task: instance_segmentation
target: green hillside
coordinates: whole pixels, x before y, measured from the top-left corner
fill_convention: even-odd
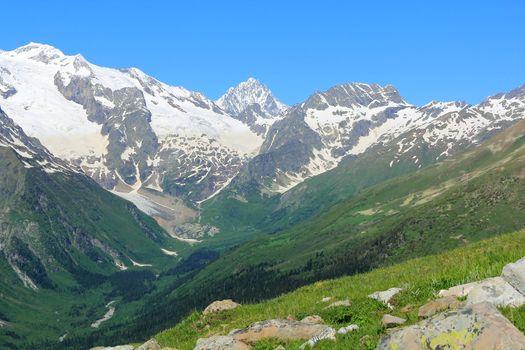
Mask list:
[[[198,309],[176,326],[160,333],[155,336],[162,346],[168,346],[183,350],[193,349],[198,338],[226,334],[231,330],[246,327],[256,321],[293,316],[300,319],[308,315],[319,315],[330,325],[337,328],[353,323],[359,326],[359,330],[343,335],[338,335],[337,342],[323,341],[315,348],[319,349],[374,349],[379,339],[387,331],[379,324],[383,314],[390,313],[406,318],[409,324],[416,323],[418,307],[435,298],[435,294],[441,289],[468,282],[499,275],[504,265],[525,256],[525,231],[502,235],[440,254],[414,259],[385,268],[381,268],[367,273],[331,280],[320,281],[274,299],[258,304],[248,304],[236,309],[205,316]],[[405,289],[394,298],[395,310],[391,311],[384,305],[367,297],[370,293],[393,287],[401,287]],[[521,330],[525,332],[525,307],[513,310],[503,310],[506,314]],[[258,349],[272,349],[282,344],[287,349],[297,349],[303,341],[287,343],[275,341],[261,341],[253,348]],[[326,309],[326,304],[320,300],[325,297],[330,297],[334,300],[350,299],[352,303],[351,307],[332,309]],[[404,313],[399,310],[409,305],[412,311]]]

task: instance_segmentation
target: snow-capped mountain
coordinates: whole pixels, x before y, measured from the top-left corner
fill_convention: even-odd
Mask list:
[[[177,198],[197,202],[203,200],[217,192],[234,176],[244,160],[256,153],[263,139],[242,122],[233,118],[201,94],[162,83],[136,69],[110,69],[91,64],[80,55],[70,56],[51,46],[32,43],[17,49],[0,53],[0,105],[30,136],[37,137],[52,153],[77,165],[106,188],[118,193],[140,193],[140,198],[131,198],[146,211],[152,204],[144,205],[144,201],[150,201],[149,188]],[[167,203],[152,203],[156,208],[165,208]]]
[[[139,208],[152,215],[173,234],[180,238],[181,224],[197,217],[198,212],[193,208],[226,188],[239,192],[256,187],[263,192],[273,194],[286,192],[306,179],[337,167],[346,157],[357,157],[379,144],[390,150],[392,165],[407,157],[419,167],[444,158],[481,141],[525,116],[525,87],[492,97],[475,106],[459,102],[432,102],[419,108],[406,102],[394,87],[356,83],[338,85],[324,92],[316,92],[302,103],[288,107],[275,98],[267,87],[252,78],[232,88],[215,102],[196,92],[165,84],[136,69],[115,69],[100,67],[89,62],[80,55],[69,56],[50,46],[32,43],[14,50],[0,52],[0,105],[27,134],[36,138],[55,155],[80,168],[107,189],[134,202]],[[216,232],[212,227],[204,231]]]
[[[383,145],[392,150],[391,166],[410,154],[412,161],[422,165],[422,158],[410,152],[414,147],[433,157],[433,161],[441,160],[467,147],[474,145],[525,117],[525,88],[521,87],[509,93],[490,97],[480,104],[471,106],[461,102],[433,102],[421,107],[411,105],[402,98],[394,87],[355,83],[336,86],[325,92],[317,92],[304,102],[289,109],[282,119],[271,125],[259,154],[249,162],[241,173],[232,183],[233,188],[247,188],[246,183],[258,183],[264,193],[283,193],[310,177],[321,174],[335,167],[346,157],[357,157],[375,145]]]
[[[264,135],[270,126],[285,112],[288,107],[277,99],[267,87],[254,78],[250,77],[247,81],[241,83],[236,86],[231,88],[222,96],[216,102],[216,104],[235,118],[250,126],[254,132]]]
[[[48,150],[43,147],[37,139],[28,137],[20,127],[13,122],[4,112],[0,107],[0,148],[7,148],[13,150],[19,160],[25,168],[36,168],[50,174],[59,172],[66,173],[81,173],[81,171],[73,167],[67,162],[53,156]]]

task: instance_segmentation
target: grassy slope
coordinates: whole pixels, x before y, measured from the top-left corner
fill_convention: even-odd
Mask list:
[[[381,335],[385,334],[385,330],[380,326],[380,319],[385,312],[408,318],[408,323],[415,323],[417,319],[417,308],[435,297],[436,291],[459,284],[499,275],[504,265],[525,256],[525,231],[515,233],[499,236],[437,255],[413,259],[390,267],[377,269],[367,273],[331,280],[320,281],[274,299],[259,304],[245,305],[238,309],[209,316],[205,316],[196,311],[175,327],[162,332],[155,337],[164,346],[171,346],[182,350],[193,349],[198,338],[218,334],[225,334],[234,329],[245,327],[254,322],[274,318],[285,318],[290,314],[299,319],[307,315],[318,314],[330,325],[336,328],[353,323],[360,325],[360,330],[339,337],[336,343],[322,342],[318,349],[358,349],[363,348],[374,349]],[[368,294],[378,290],[384,290],[392,287],[402,287],[406,289],[395,298],[396,309],[392,312],[378,302],[367,298]],[[348,298],[352,301],[352,307],[327,310],[323,308],[327,305],[320,300],[327,296],[340,300]],[[525,307],[514,310],[505,310],[506,315],[524,332],[525,328]],[[257,343],[256,349],[273,349],[278,343],[274,341]],[[399,308],[407,305],[414,305],[414,310],[406,314],[400,313]],[[288,349],[298,348],[301,342],[283,344]]]

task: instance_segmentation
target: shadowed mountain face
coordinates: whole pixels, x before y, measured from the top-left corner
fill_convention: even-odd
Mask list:
[[[100,274],[102,275],[129,268],[137,262],[155,265],[170,259],[162,253],[161,248],[172,245],[169,237],[155,222],[141,212],[133,205],[104,190],[78,169],[53,156],[35,139],[28,137],[4,112],[0,110],[0,202],[0,259],[4,260],[12,271],[3,273],[16,273],[21,284],[30,289],[51,288],[62,288],[62,282],[55,277],[65,274],[81,285]]]

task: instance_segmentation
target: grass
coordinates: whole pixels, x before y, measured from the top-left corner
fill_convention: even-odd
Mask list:
[[[197,310],[176,326],[160,333],[155,336],[162,346],[170,346],[179,349],[193,349],[198,338],[226,334],[231,330],[245,327],[256,321],[277,318],[286,318],[289,314],[299,319],[305,316],[316,314],[321,316],[327,324],[337,328],[353,323],[358,324],[360,329],[342,336],[338,335],[337,342],[323,342],[318,345],[318,349],[373,349],[385,331],[379,323],[383,313],[389,313],[406,318],[409,324],[417,322],[417,313],[418,307],[435,298],[438,291],[459,284],[499,275],[504,265],[525,256],[525,230],[511,234],[502,235],[437,255],[413,259],[396,265],[353,276],[317,282],[271,300],[257,304],[245,305],[237,309],[205,316]],[[405,290],[394,298],[395,309],[391,311],[380,303],[367,297],[371,292],[387,289],[391,287],[401,287]],[[504,309],[504,313],[520,330],[525,330],[525,307],[517,309]],[[352,306],[347,308],[325,309],[327,304],[320,300],[327,296],[332,297],[332,301],[350,298]],[[287,349],[297,349],[302,342],[282,343],[275,341],[267,341],[256,344],[255,349],[274,349],[278,344],[285,345]],[[412,312],[400,313],[400,307],[412,305]]]

